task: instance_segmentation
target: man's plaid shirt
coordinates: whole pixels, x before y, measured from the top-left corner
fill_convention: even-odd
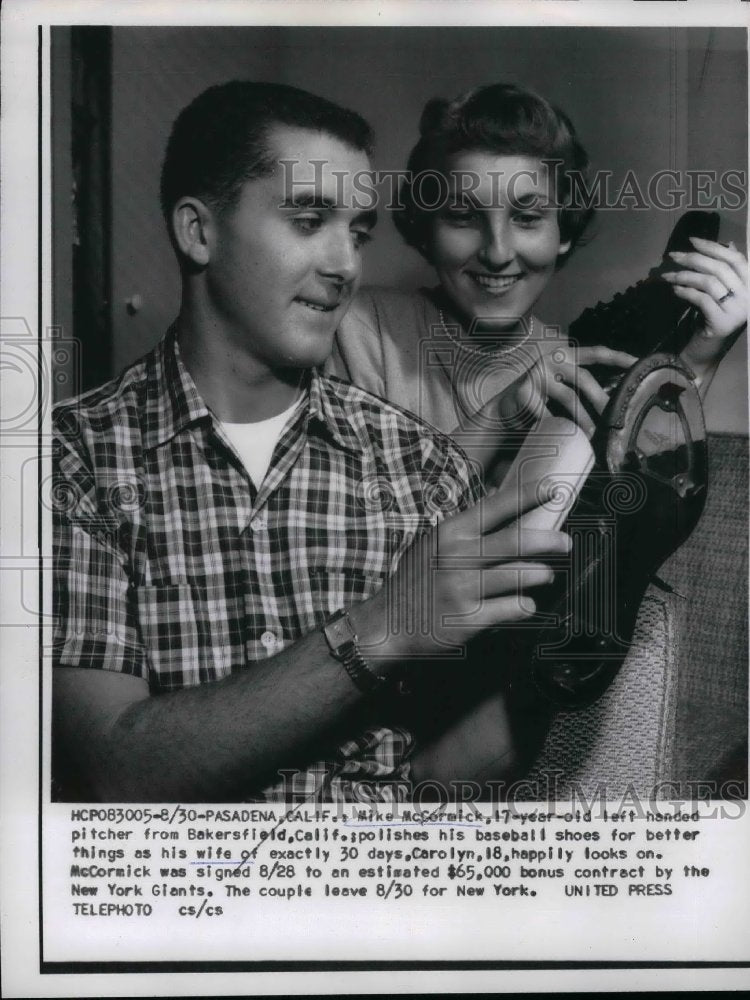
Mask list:
[[[56,408],[55,561],[55,664],[116,670],[147,679],[152,694],[215,681],[276,654],[321,625],[329,614],[372,596],[396,567],[415,536],[444,517],[475,502],[481,489],[462,452],[445,436],[407,412],[344,382],[310,373],[306,405],[299,408],[280,439],[261,489],[257,491],[182,363],[173,331],[156,348],[113,382]],[[367,781],[373,799],[403,798],[413,737],[405,729],[379,721],[340,747],[332,760],[313,763],[290,780],[259,792],[248,777],[248,797],[271,799],[321,794],[338,798],[363,797],[355,782]],[[344,669],[331,659],[331,669]]]

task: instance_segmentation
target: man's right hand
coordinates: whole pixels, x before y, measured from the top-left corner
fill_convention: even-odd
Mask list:
[[[507,488],[489,494],[471,508],[447,519],[417,540],[405,554],[397,570],[377,596],[350,611],[366,658],[389,665],[427,658],[462,645],[487,628],[518,623],[533,615],[537,606],[525,591],[551,582],[554,574],[551,564],[570,552],[571,539],[565,532],[522,529],[516,519],[545,500],[532,487],[520,495]]]

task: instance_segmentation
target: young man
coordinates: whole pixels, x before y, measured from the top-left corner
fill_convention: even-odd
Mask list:
[[[550,581],[551,569],[535,560],[567,552],[568,537],[558,532],[525,532],[508,523],[538,500],[493,495],[477,503],[482,489],[460,450],[444,436],[404,411],[318,371],[360,278],[362,249],[375,219],[355,202],[354,177],[369,168],[370,129],[359,116],[292,87],[236,82],[207,90],[180,114],[170,138],[162,175],[163,210],[182,271],[182,302],[178,319],[158,347],[106,386],[58,408],[58,496],[65,498],[55,522],[57,630],[53,694],[54,768],[65,797],[189,801],[312,796],[385,800],[409,795],[408,780],[470,778],[487,768],[505,772],[513,763],[514,743],[502,695],[477,710],[497,717],[497,745],[471,747],[469,716],[425,747],[416,747],[396,686],[405,669],[428,670],[430,658],[494,625],[526,619],[534,606],[518,589]]]

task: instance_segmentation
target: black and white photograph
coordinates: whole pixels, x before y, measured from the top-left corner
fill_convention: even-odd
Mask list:
[[[343,796],[385,802],[413,794],[414,782],[495,781],[501,797],[515,780],[552,768],[564,782],[602,783],[609,795],[675,781],[746,782],[746,560],[742,542],[746,485],[744,178],[745,33],[741,29],[185,28],[85,26],[51,31],[53,117],[55,326],[74,331],[78,366],[60,379],[55,494],[55,668],[55,675],[53,780],[63,801],[323,800]],[[333,422],[336,456],[284,437],[319,409]],[[230,214],[245,179],[263,178],[278,219]],[[320,199],[348,205],[330,265],[314,257],[325,221]],[[632,414],[607,401],[638,360],[674,355],[683,368],[635,369]],[[220,273],[211,280],[212,231],[202,236],[207,208],[230,220]],[[594,461],[589,488],[571,514],[576,546],[570,557],[561,524]],[[476,529],[486,541],[476,563],[452,570],[451,558],[468,556]],[[558,471],[561,487],[544,516],[540,492]],[[537,535],[518,532],[529,507]],[[525,444],[524,481],[512,460]],[[245,342],[262,341],[244,362]]]
[[[747,180],[748,36],[743,4],[587,4],[464,4],[464,19],[435,4],[265,4],[172,7],[71,5],[5,8],[4,95],[2,324],[4,567],[3,661],[24,667],[4,703],[4,767],[19,762],[4,793],[38,903],[27,966],[39,995],[151,995],[616,989],[734,988],[747,981],[748,592]],[[3,936],[18,890],[4,841]],[[29,212],[23,222],[9,196],[24,188]]]

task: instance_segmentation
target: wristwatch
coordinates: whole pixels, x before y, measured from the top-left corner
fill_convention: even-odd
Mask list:
[[[355,685],[364,693],[372,693],[385,685],[385,679],[371,671],[358,646],[358,638],[346,609],[341,609],[329,617],[322,629],[332,656],[341,662]]]

